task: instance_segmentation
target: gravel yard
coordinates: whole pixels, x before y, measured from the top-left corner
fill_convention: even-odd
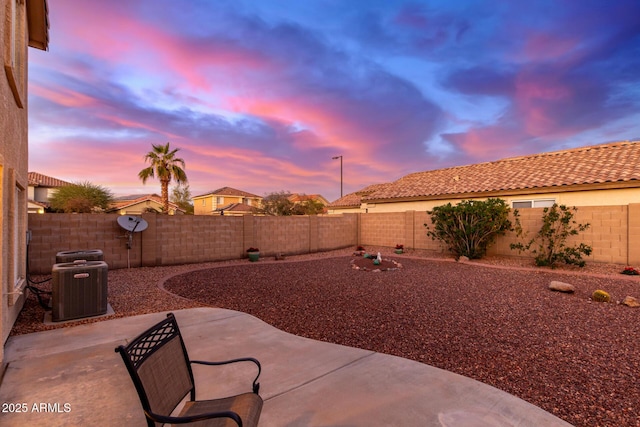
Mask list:
[[[477,262],[457,263],[443,255],[413,251],[397,256],[388,248],[366,248],[402,263],[403,269],[383,272],[359,271],[351,268],[351,249],[292,257],[285,260],[250,263],[246,260],[218,263],[109,271],[109,302],[117,314],[108,318],[207,305],[244,311],[292,334],[405,357],[465,375],[509,392],[542,408],[577,426],[640,426],[640,308],[631,308],[615,303],[628,295],[640,298],[640,278],[619,275],[622,265],[588,264],[584,270],[565,268],[555,270],[530,268],[530,262],[519,258],[488,258]],[[42,325],[43,311],[31,295],[11,332],[17,334],[59,327]],[[547,286],[553,280],[567,281],[576,287],[575,295],[548,291]],[[613,303],[594,303],[588,298],[595,289],[603,289],[611,294]],[[190,300],[170,295],[157,287],[163,281],[166,289]],[[444,259],[419,259],[436,255]],[[86,319],[73,324],[97,321]]]

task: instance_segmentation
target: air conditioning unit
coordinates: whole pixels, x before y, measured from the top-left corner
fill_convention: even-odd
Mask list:
[[[85,263],[63,263],[55,264],[52,269],[52,318],[54,322],[101,315],[107,313],[107,291],[108,265],[102,261],[89,261]]]
[[[103,261],[104,259],[102,250],[95,249],[97,250],[84,250],[66,251],[58,252],[56,255],[56,264],[63,263],[71,263],[77,261]]]

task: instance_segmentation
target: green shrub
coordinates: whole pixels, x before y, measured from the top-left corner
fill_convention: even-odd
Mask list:
[[[543,225],[534,238],[526,244],[518,243],[509,245],[512,250],[529,251],[535,255],[535,263],[539,266],[549,266],[553,268],[559,261],[584,267],[585,263],[581,255],[590,255],[592,251],[591,247],[582,243],[572,247],[566,245],[566,241],[569,236],[576,235],[589,228],[590,224],[578,224],[573,218],[576,207],[569,208],[564,205],[555,205],[543,209]],[[527,238],[522,228],[518,217],[516,214],[515,229],[518,238]],[[535,249],[530,248],[535,244]]]
[[[113,196],[110,190],[102,186],[93,184],[88,181],[75,183],[65,186],[59,187],[53,195],[49,199],[51,208],[54,212],[77,213],[83,213],[102,212],[108,208],[113,199]]]
[[[602,290],[595,290],[592,295],[592,299],[593,301],[602,302],[609,302],[610,300],[610,295],[606,292]]]
[[[465,200],[454,206],[450,203],[435,208],[427,213],[431,218],[433,229],[426,223],[427,235],[434,240],[441,240],[456,257],[465,256],[471,259],[480,258],[485,254],[487,249],[495,240],[498,235],[503,235],[507,231],[512,230],[512,224],[508,218],[510,209],[503,199],[491,198],[485,201]]]

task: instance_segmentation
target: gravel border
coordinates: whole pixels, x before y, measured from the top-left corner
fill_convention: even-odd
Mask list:
[[[446,254],[410,250],[402,255],[393,254],[393,248],[366,248],[401,262],[403,269],[376,273],[358,271],[351,268],[352,249],[289,257],[284,261],[264,259],[257,263],[240,260],[202,264],[109,271],[109,302],[117,314],[98,319],[86,319],[62,325],[43,325],[44,311],[31,294],[12,331],[13,335],[147,313],[203,306],[216,306],[246,312],[288,332],[307,337],[405,357],[461,374],[494,386],[530,402],[577,426],[640,426],[640,333],[638,325],[640,310],[613,303],[592,303],[589,298],[594,289],[606,289],[616,302],[629,294],[640,299],[640,278],[620,275],[623,265],[589,263],[583,270],[564,267],[555,270],[535,268],[531,260],[519,258],[489,258],[459,264]],[[572,283],[577,289],[573,295],[551,292],[546,288],[552,279]],[[162,282],[167,290],[189,299],[169,294],[159,287]]]

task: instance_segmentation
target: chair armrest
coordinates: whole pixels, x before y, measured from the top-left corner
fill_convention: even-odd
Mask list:
[[[252,387],[253,393],[258,394],[260,385],[257,381],[261,373],[261,365],[259,361],[254,358],[248,357],[246,358],[241,358],[224,361],[214,361],[216,362],[207,361],[191,360],[190,362],[193,364],[200,364],[204,365],[213,366],[224,365],[239,362],[252,362],[256,365],[258,369],[258,373],[253,381],[253,385]]]
[[[172,416],[165,416],[146,411],[144,411],[147,417],[155,422],[166,424],[166,423],[173,424],[183,424],[196,422],[214,418],[230,418],[234,420],[239,427],[243,426],[242,420],[238,414],[232,411],[214,412],[180,417]]]

